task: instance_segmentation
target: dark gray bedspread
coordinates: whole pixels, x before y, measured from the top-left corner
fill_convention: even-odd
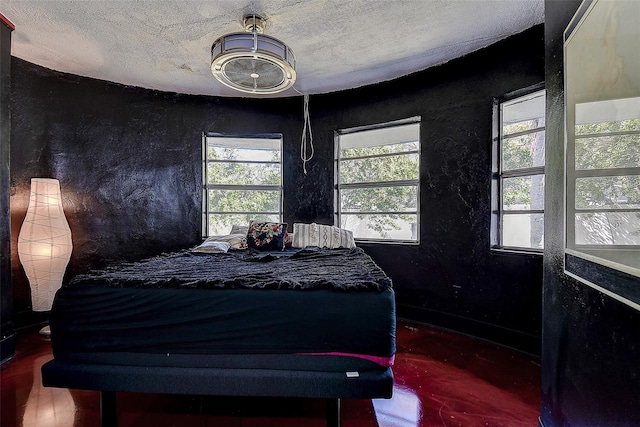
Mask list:
[[[347,249],[332,249],[306,248],[294,252],[284,253],[268,253],[252,251],[232,251],[222,254],[209,254],[195,253],[188,250],[169,254],[165,254],[139,262],[119,264],[106,269],[76,276],[70,285],[80,285],[84,283],[103,284],[113,287],[160,288],[175,288],[186,287],[231,289],[236,288],[309,290],[318,289],[330,289],[344,291],[371,291],[380,292],[391,288],[391,281],[386,275],[361,248]]]

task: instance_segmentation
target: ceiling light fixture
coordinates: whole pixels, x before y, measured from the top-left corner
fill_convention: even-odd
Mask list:
[[[286,90],[293,86],[296,80],[295,63],[295,57],[292,50],[285,44],[279,40],[263,34],[265,18],[255,15],[248,15],[243,18],[243,25],[247,32],[228,34],[219,38],[211,46],[211,70],[216,79],[228,87],[242,92],[254,94],[275,94]]]

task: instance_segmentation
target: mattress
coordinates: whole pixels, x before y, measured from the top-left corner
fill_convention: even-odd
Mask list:
[[[331,264],[341,266],[327,269],[321,281],[316,277],[323,269],[312,264],[292,269],[299,271],[309,271],[308,280],[288,277],[286,263],[297,263],[296,258],[280,255],[269,255],[273,259],[259,261],[262,271],[278,271],[278,286],[238,286],[238,283],[249,283],[249,279],[234,276],[231,286],[222,286],[210,277],[194,282],[193,275],[178,265],[182,259],[193,261],[191,256],[172,257],[175,267],[162,274],[156,272],[146,285],[139,275],[121,275],[122,269],[116,268],[81,276],[56,294],[50,320],[55,360],[81,363],[144,366],[199,367],[334,371],[364,371],[389,367],[395,353],[395,297],[390,281],[378,266],[361,251],[348,251],[349,256],[339,257],[337,252],[330,253]],[[356,275],[352,272],[347,275],[356,285],[350,288],[344,283],[345,274],[338,272],[355,264],[367,266]],[[220,254],[197,256],[198,263],[214,265],[221,259]],[[135,271],[159,260],[155,258],[124,268]],[[333,281],[341,284],[337,287],[327,286]],[[296,283],[296,286],[282,286],[282,283]],[[309,287],[310,282],[323,285]],[[324,258],[317,252],[311,256]],[[125,276],[134,277],[129,283]]]

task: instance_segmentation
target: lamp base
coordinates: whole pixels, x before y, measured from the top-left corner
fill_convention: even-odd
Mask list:
[[[48,325],[40,329],[39,334],[45,337],[50,337],[51,335],[51,333],[50,326]]]

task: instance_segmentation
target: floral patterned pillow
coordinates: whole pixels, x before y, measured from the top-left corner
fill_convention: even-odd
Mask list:
[[[260,222],[256,221],[250,221],[247,237],[247,243],[250,248],[256,249],[261,251],[278,250],[283,250],[285,246],[285,236],[287,232],[287,223]]]

